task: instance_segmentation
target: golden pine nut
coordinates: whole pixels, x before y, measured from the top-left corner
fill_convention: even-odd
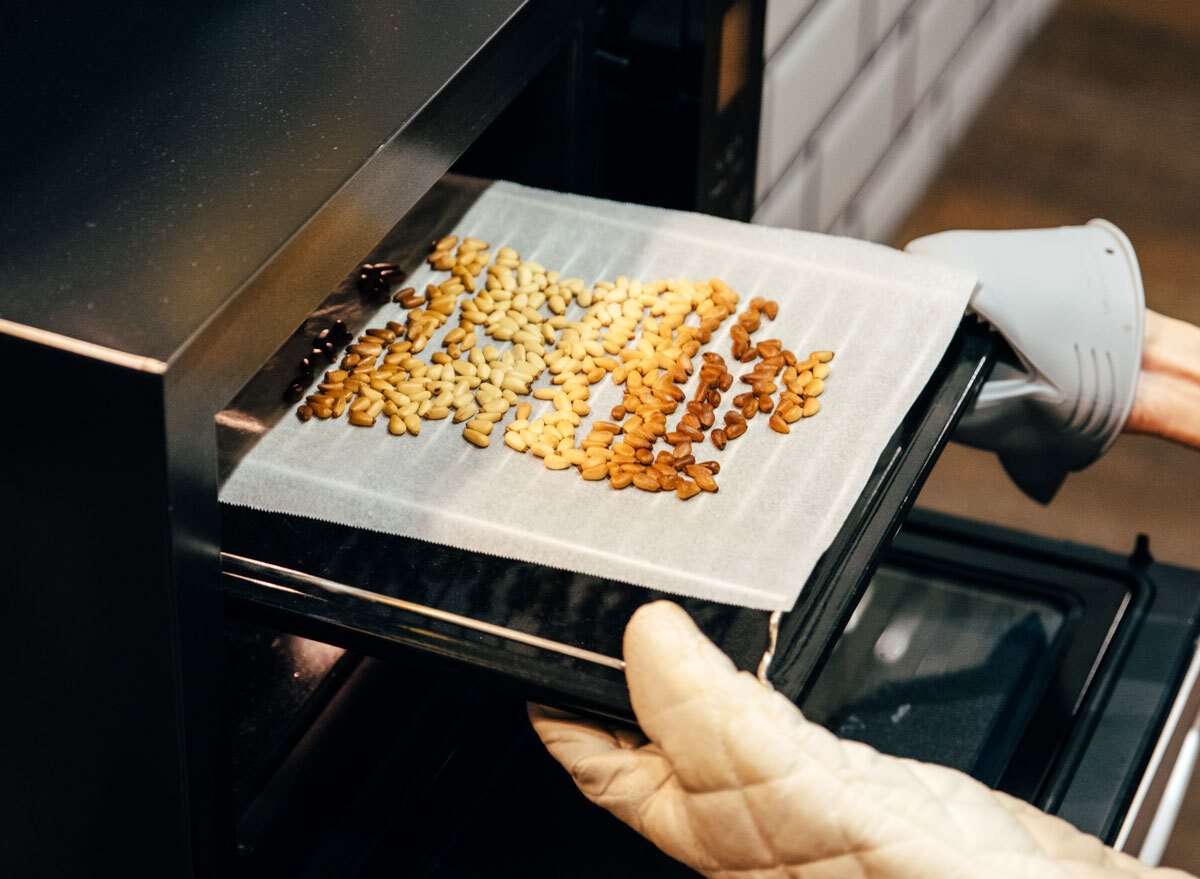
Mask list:
[[[464,429],[463,436],[470,442],[476,446],[482,448],[487,448],[490,444],[490,440],[488,436],[469,427]]]

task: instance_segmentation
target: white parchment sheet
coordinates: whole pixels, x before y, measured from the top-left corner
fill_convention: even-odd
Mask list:
[[[481,450],[467,443],[452,420],[424,421],[419,437],[389,435],[384,417],[370,430],[345,422],[283,418],[243,459],[222,490],[222,502],[321,519],[616,579],[665,591],[760,609],[788,609],[856,501],[888,439],[940,361],[964,312],[975,278],[914,256],[861,241],[749,225],[704,216],[547,192],[499,182],[490,187],[449,234],[482,238],[496,248],[509,245],[526,258],[589,284],[623,275],[647,281],[661,278],[722,279],[741,295],[739,310],[756,295],[780,302],[778,320],[764,322],[753,339],[778,338],[801,358],[817,348],[836,351],[819,415],[796,422],[787,436],[768,429],[766,415],[752,419],[748,432],[719,453],[707,440],[694,448],[697,459],[720,461],[719,491],[680,502],[673,493],[649,493],[581,480],[575,469],[551,472],[532,454],[517,454],[501,442],[513,410],[493,429],[491,446]],[[580,438],[621,399],[620,389],[608,379],[592,388],[592,413],[577,430]],[[725,356],[735,377],[751,369],[729,357],[731,317],[706,347]],[[371,326],[405,318],[400,304],[383,305]],[[419,290],[448,276],[425,269],[408,280]],[[720,409],[747,387],[736,381]],[[530,399],[536,415],[552,403]],[[439,349],[440,333],[421,357]],[[583,310],[573,304],[567,316],[577,318]],[[550,383],[548,371],[534,387]]]

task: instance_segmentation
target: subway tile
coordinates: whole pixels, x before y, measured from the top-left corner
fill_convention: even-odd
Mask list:
[[[763,113],[768,119],[769,136],[760,142],[760,150],[764,152],[762,167],[765,171],[761,185],[764,192],[783,174],[822,119],[852,81],[857,71],[856,58],[860,7],[859,0],[821,0],[766,66]]]
[[[753,217],[755,223],[779,227],[813,229],[815,224],[815,203],[817,176],[817,163],[814,156],[805,153],[794,162],[771,192],[769,197],[759,208]]]
[[[766,7],[766,14],[764,40],[764,57],[770,59],[796,27],[806,12],[812,7],[814,0],[768,0]]]
[[[822,126],[816,138],[817,149],[821,157],[821,169],[817,219],[818,229],[828,228],[886,151],[895,133],[894,92],[900,57],[899,41],[893,37],[881,46],[868,67],[855,82],[851,90]]]
[[[915,13],[916,42],[915,88],[918,98],[924,95],[938,78],[970,32],[978,15],[978,9],[975,3],[964,0],[923,0]]]
[[[856,213],[861,223],[861,235],[866,239],[886,243],[912,206],[922,194],[944,160],[950,145],[950,109],[948,100],[926,100],[914,113],[855,200]]]
[[[874,22],[875,30],[875,38],[877,43],[881,42],[889,33],[900,17],[908,8],[915,5],[913,0],[875,0],[876,9]]]
[[[990,10],[980,21],[977,27],[943,76],[942,81],[952,109],[951,122],[951,136],[957,141],[964,133],[1011,64],[1024,41],[1023,31],[1010,27],[1011,22],[1004,19],[1004,10],[998,7]]]

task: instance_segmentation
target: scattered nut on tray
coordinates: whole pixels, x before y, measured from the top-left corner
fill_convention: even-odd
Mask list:
[[[706,438],[718,452],[747,432],[751,420],[763,413],[771,429],[785,435],[796,421],[817,414],[834,351],[818,350],[802,360],[776,339],[752,340],[764,318],[773,322],[780,308],[775,301],[753,298],[731,329],[731,360],[754,367],[735,377],[723,355],[703,348],[736,309],[740,298],[724,281],[657,280],[645,283],[624,277],[587,287],[581,278],[564,278],[502,246],[493,258],[485,241],[448,236],[435,243],[428,260],[433,270],[449,272],[449,278],[418,293],[413,287],[390,294],[389,277],[403,284],[403,272],[367,266],[372,292],[408,310],[405,320],[370,328],[346,346],[344,356],[296,410],[301,421],[346,417],[353,426],[372,427],[382,416],[391,435],[419,435],[423,420],[451,419],[463,425],[463,437],[478,448],[490,447],[494,428],[515,406],[514,418],[504,427],[502,443],[511,450],[536,456],[551,470],[575,469],[585,481],[607,481],[616,490],[631,485],[649,492],[672,491],[682,500],[717,489],[718,461],[696,461]],[[623,400],[602,419],[593,419],[584,433],[582,423],[591,416],[591,386],[609,378],[623,389]],[[457,311],[458,321],[427,359],[417,357]],[[718,411],[737,380],[750,388],[733,396],[718,425]],[[552,376],[549,387],[532,387],[546,371]],[[577,319],[567,317],[573,304],[580,310]],[[690,400],[684,389],[696,375]],[[672,426],[667,420],[684,410]]]

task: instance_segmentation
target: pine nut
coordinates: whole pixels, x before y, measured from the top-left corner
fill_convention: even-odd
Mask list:
[[[487,448],[490,444],[490,440],[487,435],[468,427],[463,430],[463,436],[470,442],[480,448]]]
[[[642,490],[650,492],[655,492],[659,491],[661,487],[657,478],[649,473],[644,471],[633,474],[632,479],[634,486]]]

